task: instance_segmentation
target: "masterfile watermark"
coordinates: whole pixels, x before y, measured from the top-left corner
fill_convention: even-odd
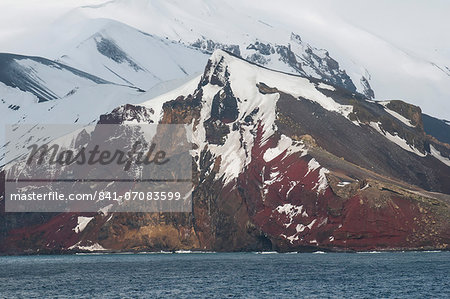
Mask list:
[[[113,154],[108,150],[101,151],[99,145],[95,145],[93,149],[88,151],[83,146],[80,150],[76,151],[68,149],[64,150],[57,143],[49,146],[47,144],[41,145],[34,144],[27,147],[31,151],[28,157],[26,164],[31,166],[35,158],[37,164],[41,165],[46,162],[50,165],[58,164],[62,166],[67,166],[72,164],[83,165],[85,164],[92,165],[98,164],[103,165],[108,165],[116,163],[118,166],[123,165],[123,169],[126,171],[130,170],[131,164],[135,163],[138,165],[147,165],[154,163],[157,165],[164,165],[170,160],[166,158],[166,153],[162,150],[160,150],[155,153],[154,152],[156,144],[151,144],[148,150],[145,150],[145,146],[141,141],[136,141],[133,145],[131,150],[126,152],[117,148]]]
[[[139,212],[191,212],[192,174],[192,158],[190,154],[189,132],[184,125],[158,125],[154,124],[124,125],[98,124],[84,127],[74,126],[72,131],[65,125],[63,134],[58,134],[57,125],[39,125],[39,131],[28,125],[7,127],[6,135],[9,140],[15,140],[5,150],[5,161],[9,161],[5,167],[5,204],[6,212],[94,212],[98,211]]]
[[[46,193],[38,193],[34,192],[26,193],[13,193],[9,194],[9,199],[12,201],[123,201],[167,201],[177,201],[181,199],[181,193],[168,191],[160,192],[144,192],[132,191],[126,192],[122,195],[116,191],[112,192],[108,191],[96,191],[92,193],[71,193],[67,195],[56,191],[51,191]]]

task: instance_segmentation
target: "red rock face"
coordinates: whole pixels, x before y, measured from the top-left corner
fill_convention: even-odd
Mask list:
[[[252,220],[263,232],[269,235],[274,247],[282,251],[287,251],[312,248],[321,248],[333,250],[354,250],[395,249],[426,246],[437,247],[444,245],[427,233],[421,225],[424,212],[417,203],[399,195],[391,194],[377,205],[370,199],[371,195],[362,191],[345,200],[334,193],[328,185],[322,192],[316,192],[320,168],[310,171],[307,164],[312,158],[308,155],[301,157],[296,153],[289,155],[285,152],[268,162],[264,161],[263,156],[267,149],[275,147],[278,141],[276,137],[272,137],[268,142],[261,146],[260,134],[264,128],[260,127],[252,154],[252,160],[246,172],[240,175],[237,183],[247,201]],[[275,181],[265,185],[265,181]],[[271,177],[274,172],[279,175]]]
[[[316,191],[319,178],[319,168],[311,171],[308,170],[308,162],[312,159],[309,155],[299,158],[299,152],[289,155],[285,152],[267,163],[262,157],[268,148],[277,146],[277,137],[273,137],[262,146],[259,133],[252,152],[252,159],[247,172],[241,175],[238,180],[241,188],[245,190],[246,197],[251,202],[252,218],[263,231],[272,237],[277,247],[281,250],[287,250],[302,247],[316,246],[319,242],[326,244],[334,231],[340,223],[328,214],[327,210],[328,202],[339,200],[328,187],[322,191]]]
[[[404,198],[394,197],[390,198],[388,203],[379,208],[371,207],[367,199],[362,196],[354,196],[348,200],[344,208],[344,215],[341,228],[334,232],[335,238],[335,244],[340,247],[350,248],[356,250],[360,249],[395,248],[406,248],[410,246],[409,238],[413,237],[419,228],[414,218],[421,215],[417,206],[413,205]]]
[[[88,213],[79,214],[73,213],[61,213],[42,225],[29,226],[11,230],[7,238],[3,240],[3,246],[0,248],[8,253],[13,254],[23,252],[36,253],[36,251],[49,252],[58,252],[63,251],[76,243],[80,240],[80,234],[74,230],[77,225],[78,216],[94,216],[97,214],[95,213],[86,214]]]

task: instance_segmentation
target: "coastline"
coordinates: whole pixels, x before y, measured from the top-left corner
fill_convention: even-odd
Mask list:
[[[123,254],[127,255],[140,254],[225,254],[242,253],[265,254],[289,254],[318,253],[350,253],[354,254],[375,253],[399,253],[422,252],[432,253],[445,252],[450,252],[450,248],[421,247],[423,248],[380,248],[361,250],[318,248],[310,248],[302,250],[290,251],[241,251],[220,251],[198,250],[195,249],[191,250],[174,250],[170,251],[162,250],[158,251],[140,250],[132,251],[110,250],[95,250],[91,251],[87,250],[59,250],[37,251],[32,251],[17,253],[10,253],[0,252],[0,257],[9,256],[36,256],[43,255],[41,256],[51,255],[55,256],[76,255],[108,255]]]

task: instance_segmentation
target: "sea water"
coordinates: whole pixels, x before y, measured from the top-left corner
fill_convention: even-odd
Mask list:
[[[450,298],[450,252],[443,252],[342,253],[309,253],[287,254],[269,253],[265,254],[251,253],[192,253],[186,252],[175,254],[94,254],[80,255],[0,257],[0,298],[7,298],[166,298],[351,298]]]

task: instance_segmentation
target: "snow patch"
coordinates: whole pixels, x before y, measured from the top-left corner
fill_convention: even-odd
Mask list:
[[[437,159],[441,162],[448,166],[450,166],[450,159],[442,156],[441,153],[430,144],[430,149],[431,155]]]
[[[330,171],[327,169],[322,167],[319,171],[319,178],[317,183],[316,184],[313,188],[313,190],[317,188],[317,194],[323,193],[326,189],[328,186],[328,182],[326,176]]]
[[[108,204],[110,205],[107,205],[101,208],[101,210],[100,208],[98,212],[105,216],[107,215],[109,211],[113,206],[113,204]]]
[[[302,142],[293,141],[292,139],[284,135],[282,135],[276,147],[267,149],[263,156],[263,159],[267,162],[269,162],[278,157],[282,154],[285,153],[284,157],[286,157],[294,153],[298,152],[302,152],[301,155],[302,156],[306,155],[307,153]]]
[[[411,122],[411,120],[410,120],[398,113],[386,107],[391,102],[389,101],[379,101],[377,103],[383,106],[385,111],[391,115],[399,120],[406,125],[410,127],[415,127]]]
[[[327,84],[320,82],[322,83],[319,83],[317,87],[321,89],[324,89],[333,91],[337,90],[334,87]]]
[[[413,153],[421,157],[425,157],[426,155],[427,154],[422,154],[419,150],[407,143],[407,141],[402,138],[395,132],[394,135],[386,131],[382,130],[381,126],[380,128],[381,123],[370,122],[370,126],[380,133],[382,135],[386,137],[387,139],[396,144],[405,150]]]
[[[296,229],[297,233],[302,232],[307,228],[310,230],[311,230],[313,226],[316,222],[317,220],[315,219],[311,221],[308,225],[298,224],[296,227]]]
[[[291,145],[292,141],[291,139],[283,135],[279,141],[277,147],[267,149],[263,156],[264,160],[267,162],[271,161],[280,155]]]
[[[410,127],[415,127],[411,122],[411,121],[398,113],[385,107],[384,109],[385,111],[393,116],[399,120],[406,125]]]
[[[293,222],[293,218],[297,216],[298,215],[302,214],[303,206],[303,205],[298,206],[290,204],[285,204],[281,206],[279,206],[275,209],[278,213],[282,214],[286,214],[289,218],[289,223],[284,224],[285,227],[289,227],[292,223]]]
[[[77,220],[77,225],[73,230],[77,233],[81,233],[86,227],[94,218],[95,217],[89,217],[79,216]]]
[[[314,171],[320,167],[321,166],[313,157],[308,163],[308,170],[306,174],[305,173],[305,177],[310,173]]]
[[[300,182],[301,181],[290,181],[289,184],[289,188],[286,194],[286,198],[288,198],[288,197],[291,192]]]
[[[369,183],[367,183],[364,187],[359,190],[364,190],[370,187]]]
[[[302,224],[298,224],[296,227],[296,229],[297,233],[302,232],[306,229],[306,226]]]
[[[74,245],[68,248],[70,250],[76,249],[80,250],[93,252],[96,251],[103,251],[107,250],[99,244],[97,243],[93,243],[95,244],[85,246],[79,245],[81,243],[79,242]]]

